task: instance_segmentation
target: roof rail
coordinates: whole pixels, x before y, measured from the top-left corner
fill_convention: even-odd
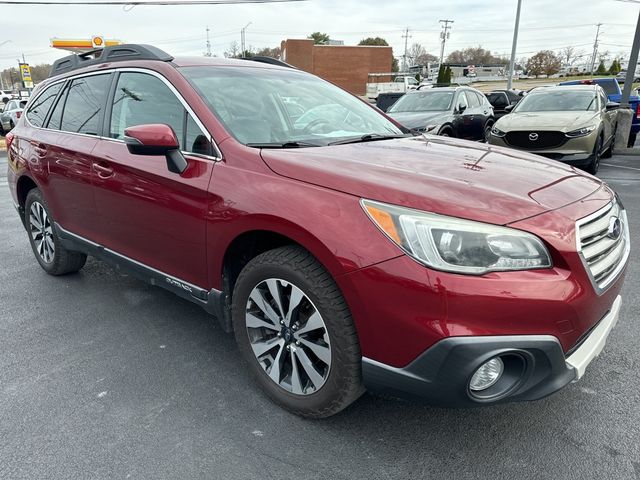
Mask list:
[[[294,66],[275,58],[263,56],[253,56],[255,57],[246,58],[246,60],[254,61],[256,62],[274,65],[289,68],[296,69],[298,68]]]
[[[151,45],[135,44],[122,44],[124,45],[111,46],[93,50],[80,54],[75,54],[64,57],[55,61],[48,76],[51,77],[89,66],[107,62],[112,62],[134,60],[154,60],[168,62],[172,61],[174,57],[163,51]]]

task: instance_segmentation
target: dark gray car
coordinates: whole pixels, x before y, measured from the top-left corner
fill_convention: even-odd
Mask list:
[[[484,141],[488,138],[495,119],[492,107],[484,95],[477,90],[467,87],[447,87],[439,88],[420,89],[408,93],[401,98],[388,110],[387,114],[407,128],[416,133],[427,133],[478,141]]]

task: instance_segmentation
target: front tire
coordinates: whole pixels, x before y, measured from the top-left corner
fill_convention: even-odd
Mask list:
[[[40,265],[48,274],[56,276],[77,272],[85,265],[87,257],[84,253],[67,250],[62,244],[54,227],[54,221],[39,189],[32,189],[27,196],[25,204],[25,223],[33,252]]]
[[[599,136],[594,147],[593,158],[590,163],[586,166],[585,170],[592,175],[596,175],[599,169],[600,164],[600,160],[602,156],[603,140],[602,136]]]
[[[286,246],[262,254],[253,259],[242,271],[236,283],[233,295],[233,325],[239,349],[251,372],[261,387],[272,400],[295,414],[311,418],[324,418],[338,413],[357,399],[363,393],[360,349],[357,335],[348,306],[333,278],[309,252],[297,246]]]

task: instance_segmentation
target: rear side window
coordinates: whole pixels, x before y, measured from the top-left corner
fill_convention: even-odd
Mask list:
[[[123,138],[125,129],[131,126],[159,123],[168,125],[172,127],[180,143],[181,150],[188,152],[206,155],[212,155],[212,148],[210,142],[180,101],[169,87],[160,79],[152,75],[135,72],[125,72],[120,74],[114,95],[110,124],[110,137],[119,139]]]
[[[508,103],[506,96],[502,93],[493,93],[489,94],[488,98],[491,104],[496,107],[505,107],[509,104]]]
[[[34,103],[30,106],[26,113],[26,117],[31,124],[36,127],[43,127],[47,114],[54,102],[64,83],[62,82],[53,85],[45,89],[42,94],[38,96]]]
[[[60,130],[91,135],[98,135],[100,123],[110,84],[111,75],[95,75],[93,76],[79,78],[72,81],[66,93],[60,126]],[[53,115],[51,127],[55,128]],[[57,110],[60,105],[55,108]]]

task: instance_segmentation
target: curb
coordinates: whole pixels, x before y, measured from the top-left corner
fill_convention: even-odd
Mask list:
[[[627,149],[619,150],[615,150],[614,153],[615,155],[626,156],[636,156],[640,157],[640,148],[629,148]]]

